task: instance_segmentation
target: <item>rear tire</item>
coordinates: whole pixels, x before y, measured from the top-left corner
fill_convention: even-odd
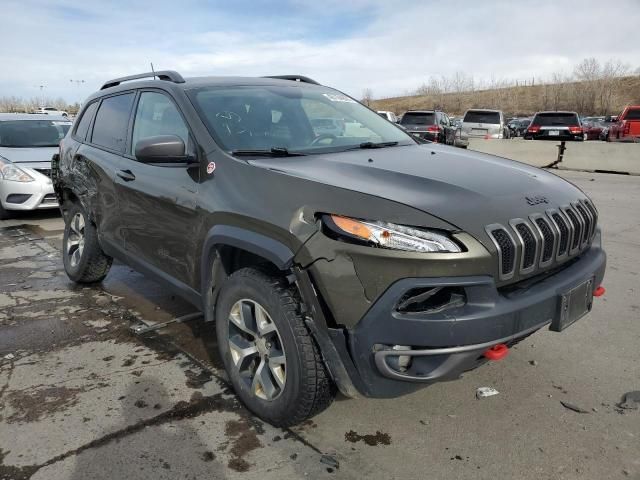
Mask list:
[[[305,324],[297,291],[281,277],[253,268],[243,268],[233,273],[222,286],[216,308],[216,328],[219,350],[232,384],[237,395],[248,408],[259,417],[275,426],[284,427],[295,425],[321,412],[332,403],[336,390],[326,371],[320,352]]]
[[[68,277],[76,283],[89,283],[100,282],[107,275],[112,263],[112,258],[104,254],[99,244],[96,229],[81,205],[74,203],[69,209],[65,218],[65,227],[63,239],[63,264]]]

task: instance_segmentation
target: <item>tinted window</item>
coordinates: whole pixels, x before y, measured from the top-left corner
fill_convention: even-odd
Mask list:
[[[541,113],[536,115],[531,125],[548,126],[562,126],[579,125],[579,121],[577,114],[568,112],[552,112],[548,113]]]
[[[181,138],[187,146],[189,136],[187,127],[175,104],[166,95],[155,92],[143,92],[140,97],[135,117],[133,129],[133,138],[131,151],[135,151],[135,146],[139,140],[151,137],[163,135],[175,135]]]
[[[97,108],[98,102],[94,102],[88,106],[79,121],[75,131],[75,135],[81,140],[85,140],[92,118]]]
[[[134,93],[130,93],[113,97],[105,98],[102,102],[99,108],[94,125],[92,137],[92,142],[98,145],[120,152],[124,152],[129,115],[131,107],[134,97]]]
[[[66,134],[71,126],[71,122],[65,121],[43,120],[18,120],[14,121],[0,121],[0,146],[5,147],[21,148],[36,147],[53,147],[58,146],[60,141]]]
[[[640,109],[632,109],[628,110],[625,116],[626,121],[627,120],[640,120]]]
[[[435,113],[410,112],[404,114],[400,123],[404,125],[433,125],[435,122]]]
[[[469,110],[465,115],[463,122],[475,123],[496,124],[500,124],[500,116],[499,112],[495,112],[479,111]]]

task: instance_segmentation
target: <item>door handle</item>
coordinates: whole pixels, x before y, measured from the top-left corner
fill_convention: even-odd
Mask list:
[[[125,181],[132,181],[136,178],[134,174],[129,170],[117,170],[116,175]]]

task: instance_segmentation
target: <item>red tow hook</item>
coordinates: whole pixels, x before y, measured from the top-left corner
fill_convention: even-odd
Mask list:
[[[606,290],[603,286],[599,286],[594,290],[593,295],[595,297],[599,297],[603,296],[606,292]]]
[[[509,352],[509,348],[504,344],[498,344],[491,347],[484,352],[484,356],[488,359],[494,361],[500,360],[506,357]]]

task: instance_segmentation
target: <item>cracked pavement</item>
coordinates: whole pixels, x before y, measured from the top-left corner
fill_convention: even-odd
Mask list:
[[[590,194],[599,208],[609,266],[605,280],[608,295],[596,301],[593,312],[561,334],[540,331],[517,346],[505,361],[488,364],[455,382],[438,384],[397,400],[338,399],[327,411],[293,430],[276,429],[249,415],[230,390],[216,354],[214,328],[198,320],[174,325],[138,338],[129,331],[134,321],[159,322],[193,312],[193,308],[122,264],[115,264],[103,285],[76,286],[64,275],[60,254],[62,221],[53,213],[34,213],[0,224],[0,480],[16,479],[271,478],[441,478],[608,479],[625,478],[640,479],[640,411],[617,408],[623,393],[640,389],[640,177],[566,172],[560,173]],[[481,400],[474,398],[477,386],[494,386],[501,394]],[[580,407],[589,413],[577,413],[562,406],[561,401]]]

